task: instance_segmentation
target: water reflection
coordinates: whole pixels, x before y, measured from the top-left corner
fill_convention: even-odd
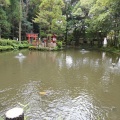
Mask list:
[[[22,87],[22,91],[19,91],[23,96],[24,101],[28,103],[29,101],[29,106],[30,108],[28,114],[31,120],[40,120],[38,119],[44,120],[42,119],[56,120],[59,118],[61,118],[63,120],[87,120],[96,119],[101,118],[99,119],[104,119],[105,116],[102,114],[104,113],[106,109],[101,109],[95,105],[94,100],[94,99],[87,91],[81,90],[78,87],[73,89],[73,91],[65,89],[57,89],[56,91],[50,88],[46,91],[49,91],[50,95],[49,93],[48,96],[45,96],[38,94],[40,89],[44,89],[41,87],[43,87],[41,82],[33,81],[32,81],[29,83]],[[76,94],[73,94],[74,93]]]
[[[0,90],[0,116],[4,116],[5,111],[10,108],[18,105],[18,103],[24,104],[24,105],[29,103],[29,111],[25,112],[25,116],[29,116],[30,120],[56,120],[60,119],[69,120],[119,120],[116,118],[120,118],[119,111],[120,113],[120,94],[119,96],[120,86],[119,88],[120,82],[119,80],[120,76],[120,59],[118,59],[119,56],[103,52],[90,51],[86,54],[81,54],[79,50],[67,50],[69,51],[53,52],[47,52],[27,51],[22,53],[27,56],[21,67],[18,62],[14,57],[16,53],[12,53],[5,55],[6,54],[1,55],[0,64],[1,67],[0,72],[1,79]],[[112,63],[115,59],[117,69],[111,69]],[[46,95],[40,94],[40,92],[46,92]]]
[[[66,56],[66,65],[69,67],[71,67],[73,62],[72,57],[70,56]]]
[[[104,51],[102,54],[102,60],[105,60],[106,56],[106,53]]]

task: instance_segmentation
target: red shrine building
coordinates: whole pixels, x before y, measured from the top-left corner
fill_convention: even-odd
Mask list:
[[[32,44],[35,39],[36,43],[38,39],[38,33],[26,33],[26,37],[27,37],[29,43]]]
[[[51,36],[50,41],[48,39],[50,38],[43,38],[42,42],[41,40],[40,42],[38,38],[38,33],[34,33],[30,32],[32,33],[26,33],[26,37],[27,37],[29,43],[35,46],[37,45],[41,45],[45,47],[56,47],[57,36],[54,34]]]

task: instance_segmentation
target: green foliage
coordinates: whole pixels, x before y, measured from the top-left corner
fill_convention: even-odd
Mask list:
[[[71,36],[74,36],[74,38],[70,38],[70,36],[67,36],[69,41],[65,42],[67,43],[73,39],[77,41],[79,37],[81,37],[85,39],[85,35],[88,37],[92,38],[97,38],[97,34],[100,30],[104,35],[104,36],[108,35],[111,31],[112,29],[114,32],[114,36],[111,42],[113,44],[111,45],[119,46],[120,40],[119,36],[120,30],[120,25],[119,23],[120,17],[119,13],[120,9],[119,4],[120,6],[120,0],[69,0],[71,1],[63,0],[23,0],[22,5],[22,12],[21,10],[22,15],[20,15],[20,1],[18,0],[0,0],[0,37],[9,38],[14,38],[14,37],[18,38],[18,27],[19,19],[21,16],[22,22],[22,38],[25,38],[25,33],[32,31],[30,30],[34,28],[34,32],[40,33],[40,37],[46,37],[48,33],[55,33],[59,35],[72,34]],[[19,45],[19,43],[14,43],[18,45],[12,45],[16,49],[25,47],[25,45]],[[1,43],[4,45],[8,44],[12,46],[11,42],[7,43],[8,42]]]
[[[52,51],[56,51],[60,49],[59,48],[57,45],[53,50],[52,48]]]
[[[26,41],[21,41],[22,44],[28,44],[28,43],[27,39]]]
[[[28,48],[29,46],[29,44],[19,44],[19,49]]]
[[[19,45],[14,43],[12,45],[14,49],[14,50],[18,50],[19,49]]]
[[[29,46],[29,50],[36,50],[36,46]]]
[[[84,37],[87,32],[87,37],[94,38],[99,38],[98,33],[101,32],[101,38],[105,37],[111,30],[114,30],[114,38],[113,42],[117,47],[119,44],[119,38],[116,36],[119,36],[120,28],[119,20],[120,18],[119,12],[120,10],[120,6],[119,8],[120,1],[116,0],[81,0],[77,2],[72,11],[72,15],[71,20],[68,24],[70,26],[69,29],[74,31],[75,35],[77,35],[77,33],[82,34],[79,36],[84,38]],[[91,34],[93,35],[90,35]]]
[[[2,46],[6,46],[7,45],[7,41],[6,40],[2,40],[1,42],[0,40],[0,45]]]
[[[106,29],[109,25],[107,24],[110,22],[108,22],[110,14],[110,12],[103,2],[104,1],[95,0],[97,1],[93,4],[92,5],[90,8],[89,13],[90,18],[88,24],[89,24],[89,28],[87,29],[91,29],[93,31],[97,31],[102,30],[100,31],[105,32],[108,30]]]
[[[0,46],[0,51],[5,51],[12,50],[15,49],[11,46]]]
[[[58,41],[57,44],[58,48],[62,48],[62,41]]]
[[[62,14],[62,8],[64,7],[64,3],[63,0],[42,0],[40,5],[39,7],[39,11],[33,21],[36,23],[39,23],[41,27],[42,28],[46,28],[47,32],[48,33],[52,33],[59,29],[59,31],[63,30],[65,29],[64,24],[65,26],[65,18]]]
[[[10,5],[10,0],[0,0],[0,4],[4,6],[9,5]]]
[[[1,39],[0,42],[0,51],[11,50],[16,50],[26,48],[30,47],[29,46],[29,45],[27,41],[22,41],[21,44],[17,41],[15,40],[11,40]]]
[[[9,14],[8,15],[11,23],[14,25],[14,24],[19,22],[19,1],[17,0],[10,0],[11,3],[8,10],[8,13],[11,13]],[[14,21],[14,22],[13,23],[13,21]]]
[[[4,31],[5,32],[9,32],[10,28],[10,23],[8,22],[8,18],[5,10],[1,7],[0,8],[0,39],[3,32]]]
[[[42,29],[40,32],[41,37],[46,37],[47,35]]]

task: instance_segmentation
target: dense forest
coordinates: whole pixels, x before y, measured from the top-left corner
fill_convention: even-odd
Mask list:
[[[39,33],[39,37],[43,37],[49,34],[56,33],[59,37],[59,39],[64,40],[68,45],[70,41],[75,41],[75,45],[79,45],[81,39],[84,43],[94,41],[98,41],[98,42],[100,46],[104,37],[107,37],[109,45],[111,46],[120,47],[120,13],[119,15],[120,7],[120,1],[118,0],[0,0],[0,38],[13,39],[25,40],[26,38],[26,33],[34,32],[35,33]]]

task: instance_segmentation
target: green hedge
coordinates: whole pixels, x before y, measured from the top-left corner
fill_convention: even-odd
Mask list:
[[[0,51],[4,51],[13,50],[15,49],[11,46],[0,46]]]
[[[26,41],[21,41],[21,43],[18,42],[20,41],[12,40],[0,39],[0,51],[14,50],[23,49],[24,48],[28,48],[29,47],[29,43]]]

